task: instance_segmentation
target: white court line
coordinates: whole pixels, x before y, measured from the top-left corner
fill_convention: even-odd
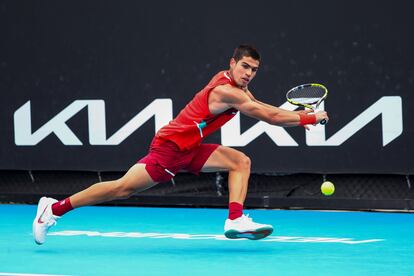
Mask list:
[[[206,234],[169,233],[152,233],[130,232],[107,232],[89,231],[69,230],[64,231],[52,232],[48,235],[55,236],[78,236],[99,237],[122,238],[139,238],[162,239],[173,239],[196,240],[215,240],[238,241],[243,241],[244,239],[231,240],[226,238],[224,235]],[[262,242],[307,243],[330,243],[357,244],[379,242],[384,241],[384,239],[373,239],[357,240],[353,238],[320,237],[284,236],[270,236],[265,239],[258,241]]]
[[[64,275],[48,274],[30,274],[14,273],[0,272],[0,276],[71,276],[69,275]]]

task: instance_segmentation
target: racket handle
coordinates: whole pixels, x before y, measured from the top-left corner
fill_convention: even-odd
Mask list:
[[[321,121],[320,122],[321,125],[325,125],[327,123],[326,119],[324,119]]]

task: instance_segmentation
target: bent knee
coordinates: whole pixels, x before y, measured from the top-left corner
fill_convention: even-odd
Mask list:
[[[241,153],[237,160],[237,161],[235,165],[235,169],[243,171],[250,170],[251,164],[251,159],[247,156],[245,154]]]

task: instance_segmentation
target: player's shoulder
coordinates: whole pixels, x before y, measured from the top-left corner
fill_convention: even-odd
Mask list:
[[[245,95],[244,90],[239,87],[236,84],[232,78],[229,71],[228,70],[226,71],[221,71],[219,72],[214,76],[210,86],[211,92],[210,91],[210,96],[216,97],[220,100],[221,99],[227,99],[244,97]]]
[[[213,76],[208,85],[208,87],[215,87],[219,85],[227,84],[231,84],[234,85],[233,81],[228,71],[220,71]]]
[[[224,84],[216,87],[212,90],[210,96],[219,101],[231,103],[232,102],[239,102],[245,100],[246,95],[241,88],[233,86],[230,84]]]
[[[237,94],[241,92],[239,91],[243,91],[240,88],[227,83],[226,84],[222,84],[215,87],[212,92],[219,93],[229,94],[233,94],[235,93]]]

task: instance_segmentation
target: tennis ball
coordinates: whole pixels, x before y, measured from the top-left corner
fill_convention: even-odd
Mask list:
[[[333,183],[329,181],[326,181],[322,183],[321,187],[321,191],[324,195],[329,196],[333,194],[335,190],[335,187]]]

